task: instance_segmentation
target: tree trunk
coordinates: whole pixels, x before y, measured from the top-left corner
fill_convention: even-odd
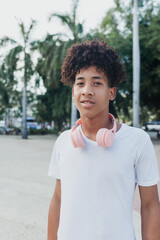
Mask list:
[[[22,137],[23,139],[27,139],[28,138],[27,133],[27,94],[26,87],[27,89],[26,82],[24,79],[23,95],[22,98],[22,114],[23,112],[22,121]]]

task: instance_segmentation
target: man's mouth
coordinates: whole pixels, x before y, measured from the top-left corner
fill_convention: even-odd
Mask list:
[[[91,100],[82,100],[79,102],[83,103],[88,104],[95,104],[95,101]]]
[[[90,107],[94,105],[95,103],[95,101],[91,100],[87,100],[89,99],[85,100],[81,100],[80,102],[83,106]]]

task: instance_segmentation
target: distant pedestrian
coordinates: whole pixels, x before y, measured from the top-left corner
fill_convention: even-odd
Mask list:
[[[57,179],[55,188],[49,211],[48,222],[48,240],[135,240],[135,237],[132,214],[132,206],[136,184],[138,184],[140,193],[141,202],[142,236],[142,240],[160,240],[160,206],[158,196],[157,185],[159,178],[156,156],[150,138],[147,133],[140,129],[121,124],[116,121],[113,115],[109,113],[109,102],[115,100],[117,88],[125,78],[124,68],[116,52],[103,41],[93,40],[74,45],[69,50],[62,66],[62,83],[72,86],[72,91],[75,103],[80,113],[80,118],[72,129],[63,132],[58,138],[54,147],[49,169],[49,175]]]

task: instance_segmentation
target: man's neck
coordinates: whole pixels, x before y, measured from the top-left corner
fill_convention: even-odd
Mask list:
[[[89,118],[81,117],[82,126],[81,124],[82,130],[83,132],[86,137],[94,141],[96,141],[96,135],[99,129],[102,128],[112,129],[113,127],[113,120],[108,116],[110,115],[106,115],[106,117],[104,118],[97,118],[99,117],[92,119],[94,118]]]

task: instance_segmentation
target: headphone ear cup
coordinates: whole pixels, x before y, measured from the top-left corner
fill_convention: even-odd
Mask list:
[[[81,131],[78,129],[74,129],[76,130],[72,131],[71,135],[71,139],[74,147],[76,148],[77,147],[83,148],[85,145],[85,144]]]
[[[99,146],[106,147],[110,147],[112,144],[114,140],[114,137],[115,133],[111,130],[109,130],[105,128],[101,128],[97,133],[96,138],[96,142],[97,142]]]
[[[105,136],[105,140],[104,140],[106,148],[107,147],[109,147],[113,144],[114,138],[115,133],[113,131],[109,130],[108,130],[106,135]]]
[[[97,145],[104,147],[104,143],[103,138],[104,140],[104,136],[106,133],[107,129],[106,128],[102,128],[98,130],[100,131],[97,132],[96,138],[96,142],[99,144]]]

